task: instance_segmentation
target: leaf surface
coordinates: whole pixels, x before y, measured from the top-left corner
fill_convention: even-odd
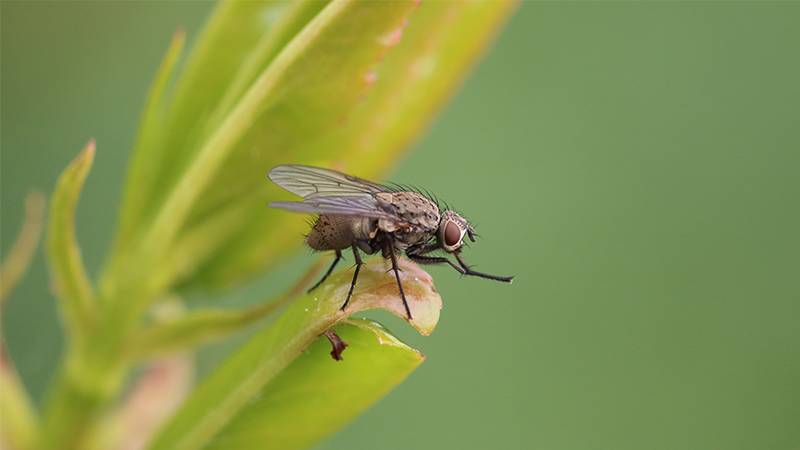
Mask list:
[[[274,380],[259,391],[234,419],[204,449],[278,449],[287,450],[307,448],[344,426],[401,382],[424,361],[424,356],[400,341],[378,324],[364,319],[350,319],[334,327],[335,331],[348,345],[342,361],[335,361],[328,355],[332,348],[326,338],[320,337]]]
[[[338,273],[312,293],[300,297],[273,323],[255,336],[224,362],[200,384],[177,414],[160,433],[151,448],[184,450],[204,448],[210,442],[218,444],[222,439],[244,443],[251,426],[268,426],[262,420],[276,416],[277,408],[284,408],[297,416],[308,414],[308,418],[317,417],[319,429],[306,438],[299,436],[279,436],[280,430],[273,427],[269,433],[276,446],[267,441],[254,443],[240,448],[301,448],[342,426],[346,420],[361,411],[404,378],[421,360],[417,352],[402,346],[385,334],[377,334],[392,345],[389,349],[383,344],[364,347],[366,356],[359,349],[364,339],[354,339],[356,351],[344,353],[345,364],[338,364],[320,350],[312,350],[315,360],[297,359],[326,330],[347,319],[350,314],[367,309],[383,308],[405,319],[405,314],[393,276],[387,273],[384,261],[374,260],[362,268],[354,295],[346,311],[339,310],[350,286],[352,269]],[[430,334],[438,321],[441,299],[434,289],[430,276],[410,262],[401,259],[401,278],[414,318],[409,323],[423,334]],[[366,370],[358,377],[369,377],[371,385],[362,392],[359,383],[348,384],[341,380],[338,390],[326,401],[329,412],[339,408],[344,416],[315,414],[312,402],[301,400],[300,392],[316,378],[316,367],[327,371],[327,363],[346,370],[366,363],[372,359],[380,364],[377,371]],[[314,365],[304,377],[285,375],[293,363]],[[358,402],[349,405],[349,398],[360,398]],[[295,400],[284,402],[285,395]],[[270,401],[258,402],[259,397]]]

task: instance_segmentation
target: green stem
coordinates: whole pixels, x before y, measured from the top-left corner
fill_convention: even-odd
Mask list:
[[[77,349],[70,351],[66,357],[65,362],[58,374],[50,395],[44,423],[45,433],[41,436],[42,440],[38,448],[66,450],[84,448],[87,438],[91,433],[92,426],[103,411],[114,399],[119,391],[128,368],[127,364],[119,358],[99,358]]]
[[[52,387],[44,420],[44,432],[40,448],[65,450],[85,448],[88,438],[93,435],[93,427],[103,421],[97,420],[117,397],[133,363],[124,351],[126,342],[133,333],[151,300],[158,295],[146,283],[138,280],[143,280],[143,273],[130,272],[124,283],[115,286],[115,290],[107,293],[110,297],[101,298],[98,319],[92,327],[83,331],[80,336],[70,340],[68,350],[61,368]]]

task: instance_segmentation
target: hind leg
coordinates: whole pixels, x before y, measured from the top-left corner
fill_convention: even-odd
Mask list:
[[[320,280],[310,288],[307,292],[311,292],[321,285],[329,276],[332,272],[342,257],[341,251],[337,249],[335,252],[335,258],[330,266],[326,272]]]
[[[357,247],[354,244],[352,247],[354,258],[356,262],[355,271],[352,279],[350,288],[347,297],[345,301],[340,309],[344,311],[349,302],[353,292],[355,286],[357,282],[359,272],[363,262],[360,255]]]

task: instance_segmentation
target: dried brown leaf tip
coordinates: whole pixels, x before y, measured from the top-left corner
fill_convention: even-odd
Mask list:
[[[374,309],[384,309],[408,322],[419,332],[424,335],[429,335],[436,326],[442,306],[442,300],[435,288],[431,276],[416,264],[404,258],[398,258],[399,277],[402,284],[408,304],[413,314],[413,320],[407,318],[396,280],[393,276],[386,273],[390,268],[390,262],[374,259],[365,264],[361,272],[360,279],[364,284],[357,287],[353,293],[353,298],[345,313],[350,315],[356,312]],[[330,296],[338,301],[346,296],[347,285],[337,287],[338,291]],[[350,276],[348,271],[344,276]]]

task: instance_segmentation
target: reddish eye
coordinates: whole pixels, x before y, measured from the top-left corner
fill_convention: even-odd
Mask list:
[[[447,247],[453,247],[457,245],[460,241],[461,237],[461,232],[459,227],[452,221],[448,221],[445,227],[444,234],[444,242]]]

